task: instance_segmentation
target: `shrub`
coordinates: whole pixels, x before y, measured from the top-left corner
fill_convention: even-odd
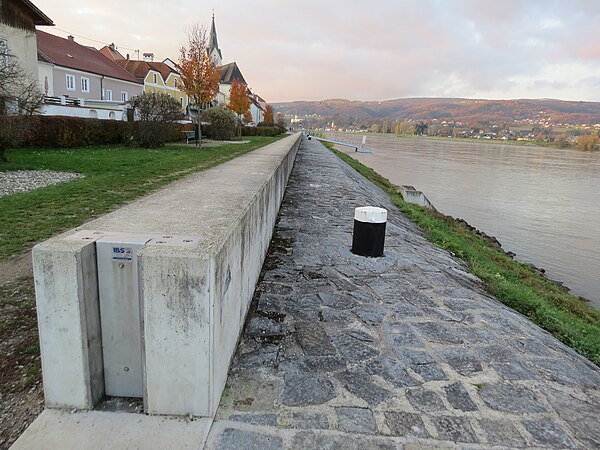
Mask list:
[[[161,146],[170,139],[170,134],[174,124],[178,119],[182,117],[181,106],[175,99],[167,94],[161,93],[144,93],[135,97],[131,100],[131,104],[135,112],[135,115],[138,120],[133,128],[133,138],[135,143],[142,147],[157,147]]]
[[[233,112],[221,106],[216,107],[206,110],[203,114],[203,120],[210,123],[210,125],[202,127],[203,134],[210,138],[220,140],[229,140],[235,136],[237,116]]]

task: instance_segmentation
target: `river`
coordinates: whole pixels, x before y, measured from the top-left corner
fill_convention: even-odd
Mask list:
[[[386,177],[395,184],[412,185],[423,192],[440,212],[465,220],[473,226],[498,239],[504,250],[514,252],[517,260],[545,268],[547,277],[563,282],[575,294],[589,298],[596,308],[600,308],[600,152],[592,153],[573,150],[502,144],[469,142],[458,139],[435,139],[373,135],[369,134],[365,145],[373,150],[373,154],[356,153],[349,147],[338,147]],[[327,133],[328,137],[346,142],[360,143],[363,135],[335,133]]]

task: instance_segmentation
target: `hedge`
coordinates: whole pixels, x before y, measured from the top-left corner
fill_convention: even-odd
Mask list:
[[[112,120],[59,116],[0,116],[0,129],[9,125],[12,120],[24,129],[24,135],[17,146],[23,147],[64,148],[79,147],[93,145],[128,144],[131,140],[138,122],[127,122]],[[168,131],[169,135],[167,141],[179,141],[183,139],[182,127],[178,124],[174,124]]]
[[[276,126],[268,126],[246,127],[245,126],[241,128],[241,132],[242,136],[276,136],[286,131],[280,127]]]

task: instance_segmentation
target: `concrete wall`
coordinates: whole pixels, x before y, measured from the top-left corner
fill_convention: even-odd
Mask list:
[[[51,393],[46,398],[49,407],[90,408],[100,394],[97,367],[100,362],[98,351],[87,344],[96,340],[95,331],[99,322],[97,298],[87,287],[95,283],[86,266],[80,268],[82,257],[77,258],[96,238],[118,233],[150,236],[152,240],[138,252],[139,278],[143,316],[144,401],[147,412],[154,414],[211,416],[215,413],[226,379],[229,365],[237,343],[270,240],[278,211],[300,142],[300,135],[296,134],[202,173],[193,175],[158,192],[71,231],[36,246],[33,251],[45,391]],[[61,272],[59,260],[64,261],[69,270]],[[75,387],[65,387],[63,379],[69,379]],[[67,292],[57,286],[68,286]]]
[[[95,118],[107,120],[117,120],[122,121],[127,120],[126,112],[120,107],[116,105],[110,104],[103,105],[99,103],[93,102],[83,107],[79,106],[70,106],[54,104],[46,104],[42,105],[41,112],[42,115],[57,116],[63,116],[89,118]]]

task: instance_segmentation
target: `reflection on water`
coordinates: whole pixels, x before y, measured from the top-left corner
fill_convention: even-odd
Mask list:
[[[516,253],[517,259],[546,269],[548,277],[562,281],[576,294],[588,298],[600,309],[600,153],[500,144],[466,142],[458,139],[426,139],[368,135],[367,146],[375,150],[373,154],[355,154],[351,148],[339,148],[388,178],[395,184],[408,184],[425,193],[439,211],[449,215],[462,218],[477,228],[498,238],[505,250]],[[362,136],[336,133],[329,135],[346,142],[360,143]]]

